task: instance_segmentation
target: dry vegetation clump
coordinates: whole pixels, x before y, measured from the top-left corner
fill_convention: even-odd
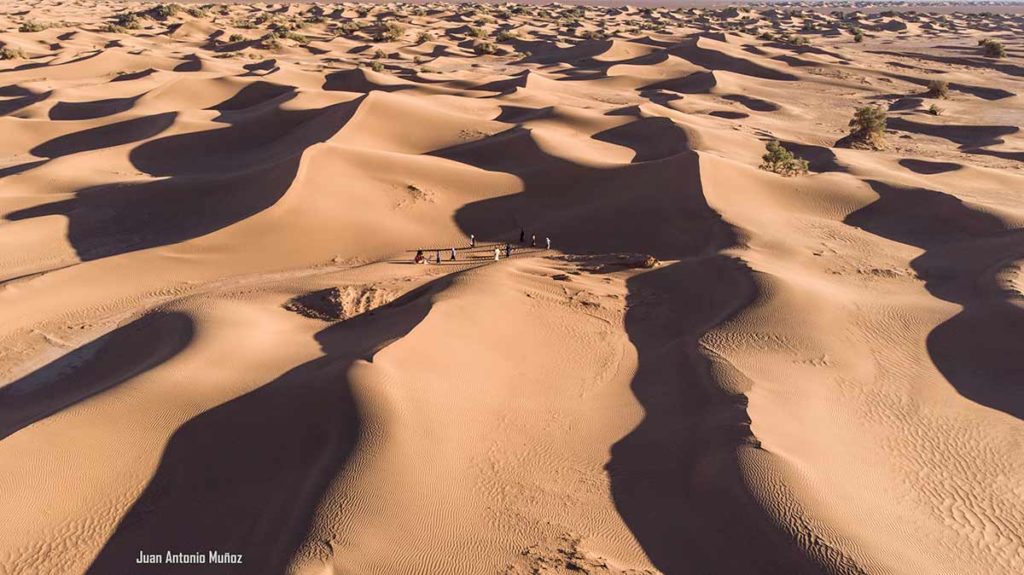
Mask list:
[[[495,39],[499,42],[507,42],[518,39],[518,36],[516,32],[511,30],[503,30],[498,32]]]
[[[268,34],[260,39],[259,46],[260,48],[270,50],[275,50],[281,48],[282,46],[278,38],[272,34]]]
[[[854,115],[849,122],[851,143],[856,147],[872,149],[881,149],[884,145],[884,134],[886,127],[886,113],[883,108],[876,106],[866,106],[857,109]]]
[[[47,24],[41,23],[34,21],[27,21],[22,23],[19,27],[18,31],[22,33],[28,33],[39,32],[47,29],[50,26]]]
[[[393,42],[399,40],[405,32],[405,27],[395,22],[387,22],[374,36],[374,40],[378,42]]]
[[[931,80],[928,85],[928,90],[926,95],[930,97],[944,99],[948,97],[949,89],[949,83],[944,80]]]
[[[162,21],[178,14],[184,10],[179,4],[160,4],[144,12],[144,15],[152,19]]]
[[[111,25],[119,28],[123,30],[134,30],[142,28],[142,24],[138,14],[134,12],[122,12],[124,13],[117,14],[114,21]]]
[[[342,34],[351,35],[361,30],[360,24],[356,22],[352,21],[347,21],[340,24],[338,28]]]
[[[26,54],[20,49],[4,46],[0,48],[0,60],[24,59],[27,58]]]
[[[1003,58],[1007,56],[1007,53],[1004,46],[1000,41],[992,39],[984,39],[979,41],[979,46],[983,47],[985,56],[992,58]]]
[[[475,45],[474,49],[477,54],[493,54],[497,53],[497,48],[494,43],[485,41],[486,42],[481,42]]]
[[[772,172],[786,177],[806,174],[809,167],[808,161],[798,157],[788,150],[784,148],[778,140],[772,139],[766,146],[766,152],[762,157],[762,161],[760,169]]]

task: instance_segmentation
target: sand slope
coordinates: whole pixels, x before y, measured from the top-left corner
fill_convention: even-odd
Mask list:
[[[209,7],[52,1],[0,8],[0,380],[0,569],[0,573],[209,573],[378,574],[1018,573],[1024,570],[1024,374],[1023,94],[1021,17],[1013,14],[826,14],[785,9],[670,9],[550,6],[238,4]],[[842,146],[853,110],[870,103],[889,113],[883,150]],[[139,552],[242,553],[243,565],[135,565]],[[808,160],[809,173],[789,178],[757,168],[770,138]],[[986,58],[978,39],[1003,41],[1007,57]],[[948,98],[927,91],[937,78],[949,82]],[[413,265],[415,250],[424,250],[430,265]]]

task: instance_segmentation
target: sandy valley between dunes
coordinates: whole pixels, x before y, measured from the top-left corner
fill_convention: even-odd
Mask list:
[[[1015,14],[803,12],[787,8],[695,9],[447,4],[268,4],[166,5],[70,0],[0,3],[0,518],[0,575],[208,573],[321,575],[418,574],[1018,574],[1024,572],[1024,76],[1024,17]],[[879,105],[888,115],[882,150],[842,145],[855,108]],[[788,178],[757,167],[771,139],[808,161],[809,173]],[[141,553],[202,555],[202,564],[137,563]],[[987,57],[979,40],[1002,41],[1005,57]],[[211,562],[209,552],[242,556],[242,562]],[[928,87],[936,79],[948,83],[945,98]]]

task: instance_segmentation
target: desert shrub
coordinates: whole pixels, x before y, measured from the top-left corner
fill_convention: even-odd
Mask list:
[[[275,23],[271,26],[270,33],[273,37],[280,39],[288,39],[303,44],[308,42],[308,38],[301,34],[295,31],[292,25]]]
[[[979,45],[983,47],[985,56],[993,58],[1003,58],[1007,56],[1007,53],[1003,44],[997,40],[989,39],[986,39],[979,41]]]
[[[102,29],[106,32],[119,34],[120,33],[126,33],[127,31],[125,28],[114,23],[109,23]]]
[[[808,45],[810,42],[807,37],[793,34],[786,32],[774,37],[774,40],[792,45],[799,46]]]
[[[280,42],[277,37],[272,34],[269,34],[260,39],[260,47],[264,49],[277,49],[281,47]]]
[[[877,106],[867,106],[857,109],[854,115],[849,122],[851,136],[856,140],[862,143],[877,147],[881,144],[886,126],[886,114],[885,110]]]
[[[600,31],[588,30],[581,30],[578,36],[584,39],[599,40],[604,38],[604,34]]]
[[[396,22],[389,22],[384,25],[385,26],[374,35],[374,40],[380,42],[391,42],[399,40],[405,31],[405,28]]]
[[[477,54],[496,54],[497,50],[496,46],[490,42],[481,42],[474,47]]]
[[[518,38],[517,34],[513,31],[504,30],[499,32],[496,36],[496,40],[500,42],[506,42],[514,40]]]
[[[935,98],[948,98],[949,86],[947,81],[943,80],[931,80],[928,85],[928,95]]]
[[[0,60],[24,59],[26,56],[24,52],[20,49],[12,48],[5,46],[0,48]]]
[[[137,14],[133,12],[126,12],[116,15],[114,25],[124,29],[137,29],[141,28],[141,23]]]
[[[386,69],[384,65],[380,60],[376,60],[371,63],[371,69],[375,72],[382,72]]]
[[[176,4],[160,4],[150,9],[147,14],[154,19],[163,20],[175,15],[182,11],[182,7]]]
[[[195,18],[201,18],[207,15],[207,11],[200,7],[191,6],[186,9],[186,11],[189,15]]]
[[[858,43],[862,43],[864,39],[863,32],[858,28],[853,29],[853,36],[854,42]]]
[[[758,36],[759,39],[765,41],[773,41],[775,40],[775,36],[772,32],[766,31],[765,31]]]
[[[48,25],[41,23],[33,21],[26,21],[21,24],[18,31],[24,33],[29,33],[42,31],[48,28]]]
[[[779,141],[772,139],[766,146],[766,151],[762,158],[760,169],[768,171],[785,176],[794,176],[807,173],[809,165],[807,161],[794,155],[783,147]]]
[[[468,33],[471,36],[477,38],[483,38],[487,36],[486,30],[476,27],[470,27]]]
[[[941,115],[942,111],[943,110],[936,105],[933,102],[928,109],[928,113],[932,115],[937,116]]]
[[[377,59],[381,59],[386,58],[386,54],[383,50],[379,49],[376,49],[373,55],[373,58]]]
[[[424,43],[433,41],[434,39],[433,35],[427,31],[421,31],[417,37],[417,43],[421,44]]]
[[[231,34],[229,37],[229,42],[233,43],[242,42],[246,40],[246,39],[243,35],[236,33],[235,34]]]
[[[343,34],[352,34],[360,30],[360,25],[353,21],[347,21],[338,26]]]

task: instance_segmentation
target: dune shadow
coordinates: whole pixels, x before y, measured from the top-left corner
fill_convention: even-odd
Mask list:
[[[975,148],[1003,143],[1002,136],[1018,133],[1020,129],[1015,126],[987,125],[973,125],[931,124],[913,121],[898,117],[888,119],[888,126],[893,129],[941,138],[960,145],[961,151],[971,151]]]
[[[38,421],[153,368],[180,352],[192,340],[193,326],[187,315],[157,311],[120,327],[80,347],[36,370],[0,388],[0,440]]]
[[[868,181],[880,199],[846,217],[845,222],[880,236],[924,249],[925,253],[913,260],[911,265],[930,293],[940,299],[962,306],[961,312],[933,329],[926,339],[928,353],[938,370],[963,397],[1024,420],[1024,311],[1001,290],[995,277],[1002,265],[1024,257],[1024,234],[1019,230],[1010,230],[997,218],[969,207],[953,196],[921,188],[899,188],[877,181]]]
[[[173,135],[144,142],[130,151],[129,158],[136,169],[162,178],[136,182],[106,184],[78,190],[73,198],[27,208],[6,215],[10,221],[61,214],[68,219],[68,238],[82,262],[170,244],[202,236],[243,220],[274,205],[291,186],[297,174],[304,149],[330,138],[351,118],[358,105],[357,101],[332,105],[321,109],[288,111],[276,107],[222,111],[217,120],[225,124],[223,128]],[[41,145],[32,152],[49,158],[150,137],[170,125],[175,115],[171,113],[111,125],[61,137]],[[225,102],[229,108],[255,97],[247,93],[242,100]]]
[[[731,120],[735,120],[749,118],[750,114],[744,112],[740,112],[724,110],[716,110],[714,111],[708,112],[708,115],[719,118]]]
[[[53,93],[50,91],[35,93],[26,91],[23,93],[17,93],[16,97],[0,101],[0,117],[9,115],[34,104],[45,100]]]
[[[130,110],[138,100],[138,96],[133,97],[115,98],[85,102],[59,102],[54,105],[49,112],[49,119],[57,121],[94,119],[113,115]]]
[[[773,112],[778,111],[782,108],[779,105],[769,101],[750,96],[738,94],[721,95],[721,99],[737,102],[751,110],[759,112]]]
[[[735,233],[708,204],[704,196],[697,154],[687,150],[665,158],[608,169],[578,165],[546,154],[533,141],[528,130],[520,128],[434,154],[483,169],[509,172],[523,180],[523,192],[468,204],[456,211],[455,220],[462,230],[490,242],[516,237],[520,221],[529,232],[551,233],[561,251],[580,258],[587,254],[628,252],[650,254],[661,260],[683,260],[629,279],[625,329],[638,354],[639,365],[630,387],[645,411],[643,421],[612,447],[606,468],[616,509],[653,564],[665,574],[711,572],[796,574],[820,572],[750,494],[737,458],[740,446],[751,441],[744,396],[728,393],[715,384],[697,342],[700,335],[744,306],[755,294],[749,269],[730,257],[716,255],[717,250],[737,243]],[[683,131],[662,133],[679,149],[688,146]],[[743,552],[735,552],[735,541],[743,541]]]
[[[638,426],[614,445],[606,467],[616,508],[656,568],[665,574],[716,573],[800,574],[822,572],[794,541],[788,537],[751,495],[736,454],[742,448],[753,448],[745,395],[732,395],[717,386],[697,342],[701,335],[744,307],[756,295],[750,272],[741,262],[723,255],[688,260],[635,276],[629,280],[625,328],[638,353],[638,368],[630,387],[645,412]],[[743,541],[742,550],[737,550],[736,541]]]
[[[901,166],[916,173],[924,175],[931,175],[951,172],[964,168],[961,164],[949,162],[939,162],[908,158],[905,158],[898,161]]]
[[[186,422],[171,436],[151,481],[119,523],[87,572],[96,575],[135,572],[135,560],[141,551],[164,554],[167,550],[185,553],[215,551],[243,554],[242,565],[205,565],[211,572],[249,575],[282,573],[308,532],[315,509],[332,480],[342,472],[360,437],[360,414],[349,385],[348,372],[356,361],[369,361],[380,348],[410,332],[426,316],[431,306],[429,295],[447,284],[444,278],[417,289],[386,306],[330,326],[316,334],[323,356],[296,367],[253,391],[211,409]],[[182,565],[144,565],[147,573],[181,573]]]
[[[41,144],[30,150],[33,155],[50,159],[78,153],[123,145],[154,137],[164,131],[172,125],[177,115],[174,111],[131,119],[88,129],[57,137]]]
[[[597,133],[591,136],[596,140],[627,147],[635,151],[635,156],[631,161],[635,163],[663,159],[690,150],[690,144],[686,133],[670,119],[662,117],[641,118],[631,122]]]

